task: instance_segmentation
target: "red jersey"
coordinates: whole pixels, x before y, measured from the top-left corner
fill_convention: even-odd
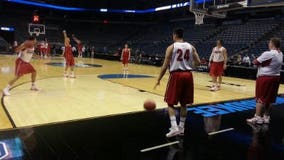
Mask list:
[[[82,51],[83,46],[82,43],[80,43],[77,45],[78,51]]]
[[[64,57],[73,57],[72,51],[72,47],[70,44],[69,46],[65,46],[64,53]]]
[[[127,58],[128,59],[130,55],[130,51],[127,47],[127,49],[123,49],[122,56],[123,58]]]
[[[69,66],[74,66],[75,64],[74,57],[72,53],[72,47],[70,44],[69,46],[65,46],[64,52],[64,56],[66,61],[66,65]]]

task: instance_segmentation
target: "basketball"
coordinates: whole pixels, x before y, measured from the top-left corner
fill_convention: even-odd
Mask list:
[[[25,44],[26,49],[27,48],[31,48],[34,47],[34,42],[32,41],[27,41]]]
[[[144,103],[144,109],[148,111],[155,110],[156,106],[156,103],[152,100],[146,100]]]

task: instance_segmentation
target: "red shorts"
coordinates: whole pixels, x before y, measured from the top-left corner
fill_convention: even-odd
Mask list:
[[[32,65],[31,64],[24,61],[21,58],[17,58],[16,62],[15,63],[15,75],[17,76],[21,76],[25,74],[31,73],[36,71]]]
[[[191,72],[189,71],[175,71],[177,72],[172,72],[170,75],[167,87],[164,100],[169,104],[167,105],[177,105],[179,101],[180,103],[181,104],[192,104],[193,102],[194,93],[193,91],[194,87],[193,82],[193,77]]]
[[[127,57],[123,57],[122,62],[124,64],[128,64],[129,62],[129,58]]]
[[[210,66],[210,76],[219,77],[217,76],[222,76],[224,71],[223,65],[224,67],[224,62],[212,62]]]
[[[65,56],[66,66],[74,66],[75,64],[74,58],[71,54],[71,56]]]
[[[257,78],[256,83],[256,91],[255,89],[256,95],[256,101],[260,103],[266,104],[273,103],[276,101],[277,93],[278,95],[278,90],[280,82],[280,76],[261,76]]]

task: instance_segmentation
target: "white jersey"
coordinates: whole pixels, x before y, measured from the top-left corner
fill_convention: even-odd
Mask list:
[[[46,41],[44,44],[44,48],[47,49],[48,47],[48,43]]]
[[[20,56],[19,57],[25,62],[29,63],[31,60],[33,56],[34,52],[34,47],[30,48],[27,48],[24,50],[20,52]]]
[[[223,52],[225,51],[225,48],[223,47],[218,48],[220,47],[214,47],[211,54],[209,61],[212,62],[210,61],[217,62],[223,62],[225,59]]]
[[[190,44],[186,42],[175,42],[173,45],[173,51],[172,58],[170,63],[169,70],[171,72],[179,70],[186,71],[190,71],[192,70],[193,58],[193,46]]]
[[[256,59],[260,64],[258,67],[257,77],[260,76],[280,76],[280,71],[282,66],[283,60],[283,55],[281,51],[277,50],[269,50],[271,51],[267,51],[261,54],[261,56]]]

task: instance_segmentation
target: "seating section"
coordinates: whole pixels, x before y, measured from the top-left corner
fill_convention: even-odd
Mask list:
[[[265,21],[250,21],[244,24],[239,24],[223,25],[223,31],[213,37],[208,39],[209,40],[204,41],[198,45],[199,51],[202,56],[208,57],[208,54],[211,53],[212,47],[216,44],[216,40],[220,39],[223,40],[224,45],[227,49],[229,55],[232,55],[248,48],[254,43],[269,33],[279,25],[276,23],[268,23]]]
[[[257,56],[258,55],[259,55],[265,51],[269,50],[268,49],[268,42],[271,37],[277,37],[282,39],[281,44],[282,48],[284,45],[284,40],[283,42],[284,36],[284,24],[281,24],[280,26],[276,28],[274,32],[260,40],[260,41],[257,42],[251,47],[246,51],[243,53],[248,54],[253,54]]]
[[[10,46],[8,42],[2,37],[0,35],[0,51],[2,51],[6,52],[10,50]]]
[[[66,29],[70,35],[75,34],[83,42],[87,49],[94,46],[97,53],[112,54],[117,53],[122,48],[125,43],[129,44],[133,51],[140,50],[144,55],[164,57],[166,47],[172,43],[172,33],[173,29],[179,27],[184,28],[185,32],[184,39],[196,47],[200,57],[209,58],[212,48],[215,46],[216,40],[221,39],[228,51],[229,55],[233,55],[238,53],[253,54],[257,55],[267,49],[267,41],[273,36],[284,38],[284,24],[281,24],[281,21],[271,18],[269,19],[252,19],[246,22],[238,21],[227,21],[223,22],[223,25],[207,24],[195,26],[193,20],[177,22],[136,24],[116,24],[110,23],[106,24],[88,23],[71,23],[63,26],[50,22],[46,26],[46,34],[38,37],[39,42],[45,38],[54,44],[58,44],[63,45],[62,29]],[[5,24],[15,26],[16,30],[15,35],[17,41],[21,42],[28,36],[27,29],[27,23],[22,23],[18,22],[12,23],[13,19],[11,19]],[[0,40],[1,48],[4,43]]]

